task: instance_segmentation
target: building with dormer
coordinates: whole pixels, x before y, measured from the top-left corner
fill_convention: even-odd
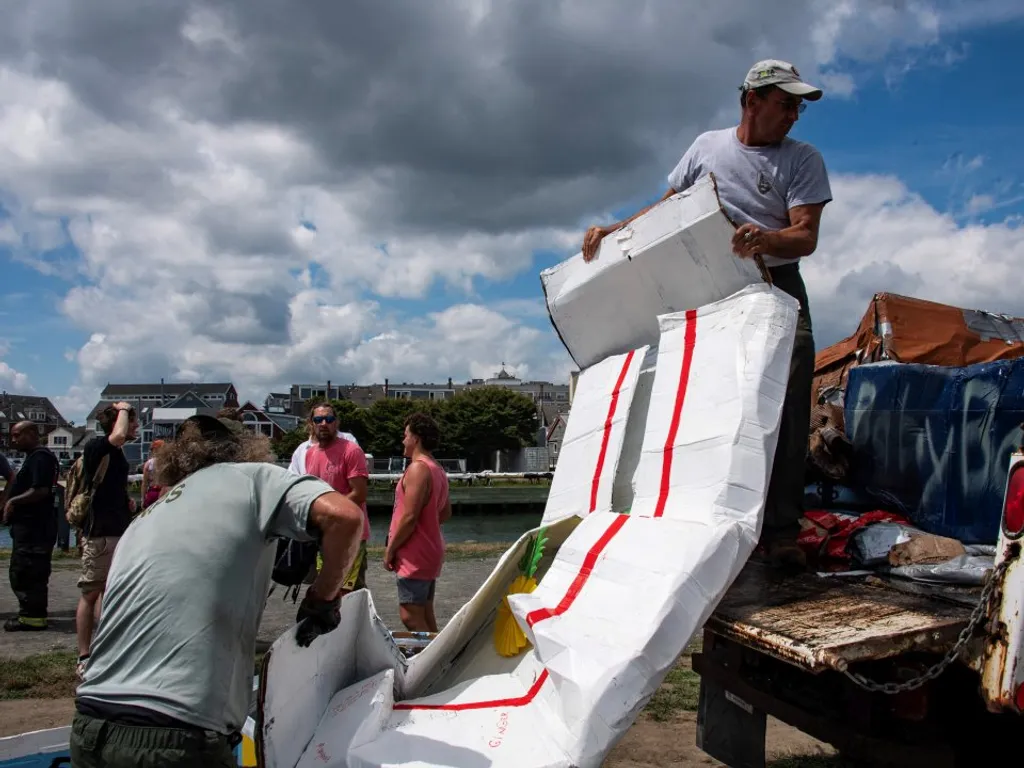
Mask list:
[[[215,415],[223,408],[238,408],[237,389],[230,383],[167,383],[162,380],[158,383],[130,384],[107,384],[101,394],[101,399],[90,412],[86,420],[86,428],[97,435],[103,433],[97,421],[99,413],[113,403],[123,401],[134,406],[140,422],[138,437],[123,447],[126,457],[131,465],[141,464],[148,458],[152,441],[172,437],[177,426],[188,417],[200,413]]]
[[[10,431],[14,424],[23,421],[31,421],[39,426],[41,435],[45,445],[47,436],[56,428],[69,425],[68,423],[49,399],[43,396],[10,394],[5,391],[0,393],[0,451],[13,455],[17,453],[12,450],[10,440]]]

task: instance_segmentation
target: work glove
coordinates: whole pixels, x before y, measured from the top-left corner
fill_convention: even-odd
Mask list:
[[[296,641],[300,647],[308,647],[318,636],[336,629],[340,622],[340,596],[332,600],[321,600],[308,589],[298,609],[296,620],[299,625],[297,630]]]

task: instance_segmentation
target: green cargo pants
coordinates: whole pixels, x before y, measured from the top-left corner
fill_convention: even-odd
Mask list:
[[[766,501],[764,525],[761,540],[766,543],[783,539],[794,540],[799,532],[799,522],[804,512],[803,501],[810,420],[811,400],[815,358],[813,331],[806,290],[798,264],[770,268],[774,286],[800,301],[800,310],[776,453]]]
[[[73,720],[70,742],[71,766],[77,768],[235,768],[238,764],[227,736],[203,730],[132,726],[125,725],[76,713]]]

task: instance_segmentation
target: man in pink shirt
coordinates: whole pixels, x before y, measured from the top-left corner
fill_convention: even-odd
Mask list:
[[[395,490],[395,502],[384,561],[386,569],[396,571],[401,620],[409,631],[438,632],[434,611],[435,586],[443,565],[445,545],[440,526],[450,518],[452,513],[447,475],[431,455],[439,443],[439,428],[432,418],[422,413],[414,413],[406,420],[403,444],[404,454],[410,461]]]
[[[319,478],[362,508],[364,520],[362,538],[358,554],[352,568],[343,585],[342,594],[365,588],[367,542],[370,536],[370,527],[366,503],[368,482],[367,458],[357,444],[340,436],[337,429],[337,416],[331,404],[324,403],[314,407],[309,418],[313,443],[305,454],[305,473]]]

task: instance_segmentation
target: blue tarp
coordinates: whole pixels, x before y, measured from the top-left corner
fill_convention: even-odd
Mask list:
[[[915,364],[881,363],[856,366],[850,370],[845,399],[845,424],[857,457],[850,485],[864,488],[910,518],[916,526],[933,533],[957,538],[966,543],[994,543],[998,535],[1010,454],[1020,445],[1020,426],[1024,420],[1024,358],[954,368]]]

